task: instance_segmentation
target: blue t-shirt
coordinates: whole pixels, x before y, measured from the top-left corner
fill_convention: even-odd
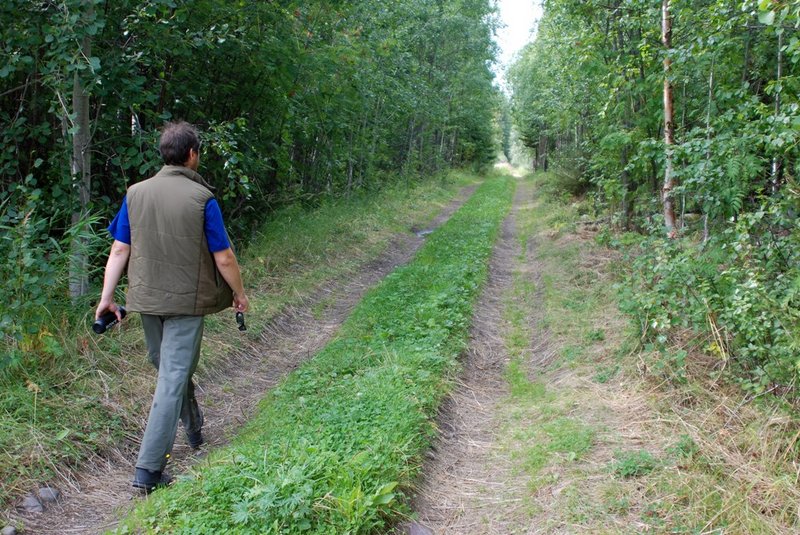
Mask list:
[[[211,198],[206,202],[205,209],[204,228],[209,250],[211,253],[222,251],[231,247],[224,226],[221,210],[215,198]],[[122,202],[121,208],[109,225],[108,230],[117,241],[130,245],[131,241],[131,237],[130,224],[128,215],[127,198],[125,197]]]

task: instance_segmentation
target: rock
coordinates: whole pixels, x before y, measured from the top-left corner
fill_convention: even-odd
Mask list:
[[[429,528],[417,522],[406,522],[401,527],[402,533],[406,535],[435,535],[433,531]]]
[[[60,491],[51,487],[43,487],[38,490],[38,495],[40,499],[43,503],[54,503],[58,501],[61,496]]]
[[[40,513],[44,512],[44,507],[37,497],[33,494],[29,494],[22,500],[21,508],[27,513]]]
[[[17,535],[17,529],[13,526],[6,526],[0,531],[0,535]]]

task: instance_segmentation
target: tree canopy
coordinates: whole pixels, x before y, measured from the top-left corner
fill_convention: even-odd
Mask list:
[[[798,99],[800,2],[754,1],[546,0],[536,40],[527,46],[511,69],[513,119],[537,165],[556,165],[566,187],[591,194],[599,211],[606,211],[618,226],[646,234],[623,304],[638,316],[643,331],[666,354],[670,352],[669,328],[689,326],[712,337],[714,351],[726,358],[733,356],[745,372],[745,385],[760,392],[776,384],[795,385],[798,371],[798,306],[800,233],[797,177],[800,134],[800,103]],[[665,239],[661,201],[675,205],[677,240]],[[674,144],[665,143],[665,104],[674,100]],[[671,41],[662,39],[662,20],[672,22]],[[673,183],[668,189],[664,177],[671,172]],[[668,84],[673,99],[665,96]]]
[[[7,283],[0,296],[6,307],[0,317],[0,335],[19,341],[35,333],[43,318],[45,301],[63,297],[65,254],[85,260],[72,266],[71,280],[96,261],[106,241],[88,237],[117,207],[128,186],[153,174],[161,164],[157,152],[158,128],[167,120],[184,119],[201,127],[204,174],[210,179],[237,242],[246,241],[243,231],[262,221],[266,212],[284,203],[377,188],[394,177],[430,174],[450,166],[484,166],[496,156],[492,119],[497,98],[490,66],[495,57],[493,4],[487,0],[406,0],[401,2],[317,0],[272,2],[152,0],[140,1],[72,0],[48,1],[10,0],[0,5],[0,33],[5,61],[0,67],[0,223],[2,227],[0,276]],[[85,283],[72,293],[85,293]]]

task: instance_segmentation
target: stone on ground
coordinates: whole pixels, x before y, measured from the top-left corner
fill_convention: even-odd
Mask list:
[[[59,490],[49,487],[43,487],[38,490],[38,495],[40,499],[43,503],[55,503],[60,499],[61,495]]]
[[[44,512],[44,507],[40,501],[34,494],[29,494],[25,496],[22,502],[21,507],[26,513],[40,513]]]

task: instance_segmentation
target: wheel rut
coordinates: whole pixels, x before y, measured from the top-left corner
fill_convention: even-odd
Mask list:
[[[507,455],[502,453],[498,440],[498,406],[509,394],[509,386],[503,375],[510,358],[506,346],[505,302],[512,288],[516,269],[535,281],[539,275],[534,259],[535,251],[529,245],[524,252],[518,236],[516,216],[521,207],[531,199],[533,194],[531,185],[519,182],[511,212],[505,221],[491,258],[487,283],[476,305],[469,347],[463,358],[463,370],[453,391],[444,402],[437,421],[440,433],[425,463],[412,506],[417,520],[403,524],[399,529],[401,533],[413,535],[448,534],[504,534],[533,532],[524,526],[518,511],[524,502],[520,497],[525,491],[525,480],[515,472]],[[546,340],[530,340],[531,362],[536,360],[534,353],[543,351]],[[527,318],[532,323],[537,318]]]
[[[207,444],[197,452],[189,448],[180,429],[168,470],[174,475],[186,474],[205,457],[209,450],[224,446],[253,414],[259,401],[289,373],[324,347],[335,335],[341,325],[366,292],[396,268],[409,262],[425,240],[426,235],[446,222],[452,215],[474,193],[475,185],[463,189],[449,205],[426,227],[412,227],[412,234],[397,234],[382,255],[340,279],[322,286],[300,304],[285,309],[264,327],[258,341],[249,343],[243,350],[230,354],[218,365],[196,376],[197,396],[205,415],[204,436]],[[9,512],[10,523],[24,525],[24,532],[30,534],[94,534],[113,529],[119,521],[142,497],[130,484],[138,447],[138,432],[106,456],[90,459],[75,477],[64,478],[60,485],[63,489],[61,500],[40,514],[25,514],[18,510]],[[141,426],[143,430],[146,416],[142,415]],[[142,395],[152,396],[152,391]]]

